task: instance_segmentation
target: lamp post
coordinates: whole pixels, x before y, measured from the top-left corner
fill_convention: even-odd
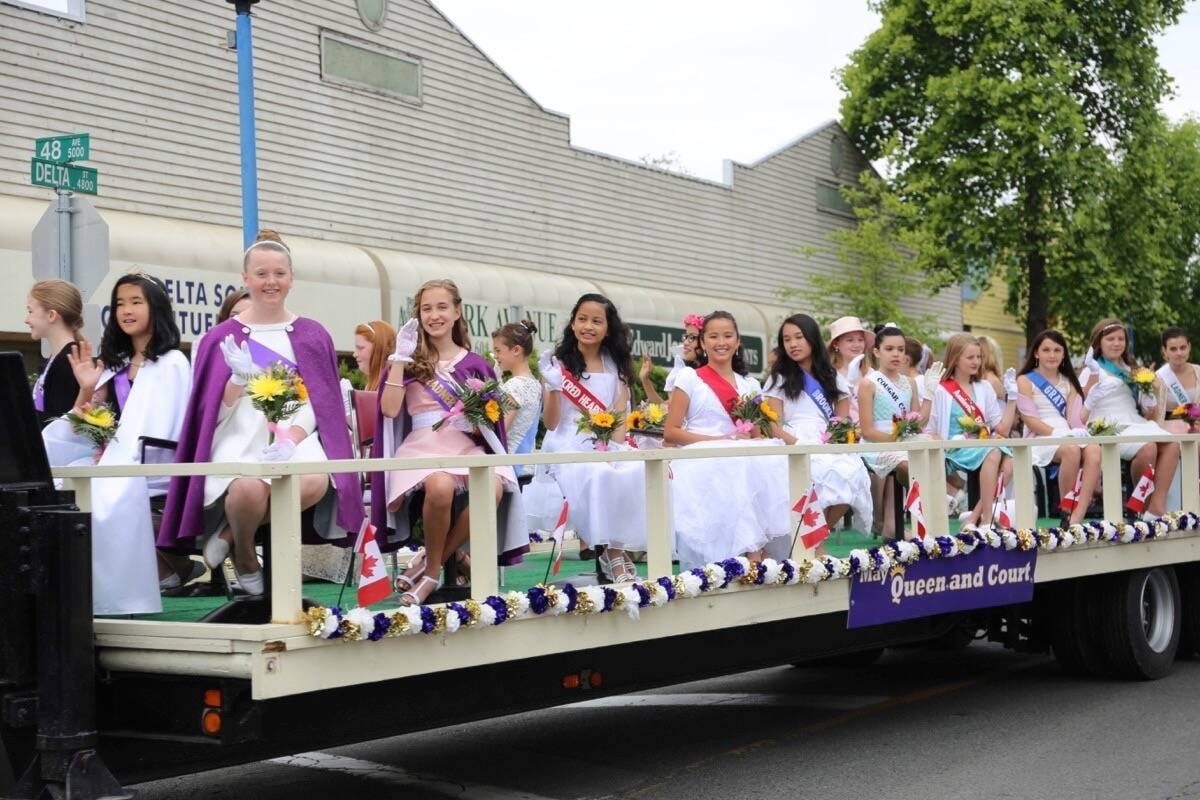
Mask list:
[[[248,247],[254,240],[259,230],[255,112],[251,7],[260,0],[226,0],[235,6],[237,20],[236,33],[236,47],[238,63],[238,86],[243,232],[244,247]]]

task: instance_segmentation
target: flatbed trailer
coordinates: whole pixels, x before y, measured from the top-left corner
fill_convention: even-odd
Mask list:
[[[1067,670],[1147,679],[1165,675],[1178,654],[1195,651],[1200,640],[1200,436],[1163,434],[1141,441],[1176,441],[1182,446],[1182,509],[1153,524],[1122,522],[1120,439],[1102,438],[1105,521],[1070,530],[1035,528],[1031,445],[1078,443],[1079,439],[913,441],[897,444],[728,448],[275,464],[191,464],[57,469],[69,495],[33,480],[9,481],[0,495],[26,499],[0,516],[0,618],[36,615],[28,624],[7,625],[0,642],[0,797],[29,797],[30,780],[12,786],[38,754],[45,784],[66,783],[62,769],[47,770],[46,755],[90,758],[79,769],[106,770],[126,784],[774,665],[820,660],[868,660],[888,646],[980,634],[1013,648],[1053,652]],[[497,573],[480,565],[497,562],[496,519],[488,503],[471,503],[472,600],[408,611],[374,609],[370,614],[305,606],[301,576],[299,474],[467,466],[473,497],[489,497],[497,465],[621,461],[645,462],[649,576],[632,587],[541,586],[522,592],[501,593]],[[688,458],[785,456],[793,497],[807,492],[811,454],[907,449],[912,477],[940,492],[946,449],[1000,445],[1013,448],[1016,525],[993,535],[952,534],[943,502],[926,504],[926,540],[859,549],[840,559],[797,551],[794,558],[760,564],[734,559],[680,574],[672,564],[669,531],[669,462]],[[262,625],[129,619],[73,619],[47,644],[48,589],[71,594],[35,539],[49,529],[20,523],[43,513],[26,507],[59,506],[42,516],[66,515],[85,544],[91,480],[108,476],[243,474],[271,479],[270,578]],[[1005,575],[1005,558],[1027,557],[1027,575],[1014,566],[1008,575],[1029,590],[1019,601],[962,598],[940,590],[937,579],[916,576],[925,565],[952,565],[950,584]],[[946,594],[937,612],[872,622],[868,592],[882,586],[899,608],[914,594]],[[64,733],[47,714],[94,697],[94,717],[69,708],[67,718],[95,729]],[[83,668],[85,689],[78,698],[54,696],[64,673]],[[30,456],[12,445],[20,425],[8,418],[9,452]],[[64,796],[96,797],[81,779]],[[363,628],[378,613],[375,637]]]

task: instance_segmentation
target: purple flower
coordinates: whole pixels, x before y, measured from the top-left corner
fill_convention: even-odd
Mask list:
[[[650,601],[650,592],[640,583],[634,583],[633,587],[639,596],[639,607],[645,607],[649,605]]]
[[[690,570],[691,573],[699,578],[701,582],[701,592],[705,592],[709,590],[709,584],[707,575],[704,569],[697,567]]]
[[[530,609],[537,615],[543,614],[549,608],[549,602],[543,587],[536,586],[527,591],[527,595],[530,605]]]
[[[495,625],[503,624],[506,620],[508,615],[507,605],[502,598],[493,595],[486,598],[483,602],[494,610],[495,614]]]
[[[720,588],[726,587],[735,579],[744,575],[745,571],[740,561],[736,558],[729,558],[719,563],[724,571],[724,580]]]
[[[460,621],[460,626],[467,626],[470,622],[470,613],[466,607],[459,603],[452,603],[448,605],[448,610],[456,614]]]
[[[422,623],[421,632],[427,634],[433,632],[436,627],[436,616],[431,606],[422,605],[420,608],[420,614]]]
[[[789,560],[783,562],[781,573],[785,576],[785,582],[791,582],[795,576],[795,569],[793,563]]]
[[[328,610],[328,614],[334,616],[338,621],[338,626],[333,633],[329,635],[328,639],[336,639],[344,636],[344,631],[341,627],[341,623],[343,618],[342,608],[334,606]]]
[[[373,616],[373,629],[368,635],[369,641],[377,641],[383,638],[387,632],[389,625],[388,617],[383,613],[378,613]]]
[[[615,602],[616,602],[617,594],[616,590],[608,587],[603,587],[604,599],[603,611],[607,612],[611,611]]]
[[[468,377],[465,381],[465,385],[470,391],[477,392],[483,389],[485,385],[484,381],[476,377]]]
[[[657,581],[658,585],[665,591],[669,602],[675,600],[675,589],[673,580],[666,577],[660,577]]]
[[[578,590],[571,584],[569,583],[564,586],[562,590],[568,599],[567,612],[571,612],[575,610],[577,604]]]

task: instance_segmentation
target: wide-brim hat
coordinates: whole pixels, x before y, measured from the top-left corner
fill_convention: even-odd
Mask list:
[[[845,334],[856,332],[862,332],[865,336],[866,344],[869,349],[874,346],[875,335],[872,331],[865,327],[859,318],[854,316],[844,316],[834,321],[830,327],[830,344]]]

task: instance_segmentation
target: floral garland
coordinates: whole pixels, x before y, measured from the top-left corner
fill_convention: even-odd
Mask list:
[[[853,576],[870,569],[885,570],[919,560],[965,556],[982,547],[1013,551],[1053,551],[1090,543],[1126,544],[1163,538],[1173,532],[1200,529],[1200,516],[1188,512],[1168,514],[1152,522],[1114,523],[1097,521],[1045,529],[982,529],[950,535],[889,542],[874,548],[852,550],[845,559],[827,555],[817,559],[751,561],[744,557],[729,558],[671,576],[606,586],[538,585],[526,591],[433,606],[426,605],[402,607],[390,612],[374,612],[360,606],[344,612],[341,608],[311,607],[306,614],[309,633],[316,638],[345,641],[370,640],[424,634],[451,634],[470,627],[489,627],[532,616],[589,615],[623,610],[635,621],[644,607],[662,607],[681,598],[692,598],[736,584],[760,586],[812,584]]]

